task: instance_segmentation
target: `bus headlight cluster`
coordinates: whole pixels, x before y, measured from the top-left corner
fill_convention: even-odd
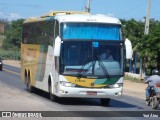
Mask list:
[[[62,86],[69,87],[75,87],[76,85],[72,83],[63,81],[60,81],[60,83]]]
[[[118,88],[123,86],[123,83],[117,83],[113,85],[109,85],[110,88]]]

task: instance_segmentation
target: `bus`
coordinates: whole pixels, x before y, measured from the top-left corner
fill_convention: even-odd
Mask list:
[[[57,101],[61,98],[99,98],[102,105],[108,105],[111,98],[117,97],[122,95],[123,88],[124,70],[126,56],[129,60],[132,56],[132,49],[130,41],[128,40],[125,41],[122,35],[122,26],[120,21],[116,18],[106,16],[100,14],[94,15],[87,13],[83,12],[63,11],[56,11],[37,18],[30,18],[24,21],[23,26],[22,32],[21,53],[21,79],[26,85],[29,92],[33,92],[34,88],[37,88],[44,91],[48,92],[52,101]],[[104,53],[109,50],[110,55],[112,55],[112,59],[102,59],[100,55]]]

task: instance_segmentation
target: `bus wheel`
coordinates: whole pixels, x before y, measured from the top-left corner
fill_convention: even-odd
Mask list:
[[[31,82],[28,76],[26,78],[26,82],[27,90],[31,93],[35,92],[34,91],[34,89],[32,85],[31,86]]]
[[[53,86],[49,85],[49,90],[50,100],[54,102],[58,102],[58,97],[54,95],[53,95],[51,91],[52,91],[52,87]]]
[[[104,106],[108,106],[109,102],[110,102],[110,98],[101,98],[100,101],[101,105]]]

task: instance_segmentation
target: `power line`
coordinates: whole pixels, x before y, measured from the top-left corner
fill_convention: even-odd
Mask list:
[[[144,5],[146,0],[141,0],[143,1],[139,1],[139,3],[138,3],[134,6],[130,8],[129,9],[122,12],[120,13],[123,14],[124,14],[132,12],[138,9],[139,8],[143,6],[141,5]]]

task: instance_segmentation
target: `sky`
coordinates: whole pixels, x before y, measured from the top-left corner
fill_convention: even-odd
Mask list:
[[[0,19],[16,20],[17,19],[22,18],[37,17],[45,14],[51,11],[59,10],[60,11],[68,10],[77,11],[84,11],[85,9],[86,1],[88,0],[0,0]],[[121,19],[129,19],[133,18],[137,20],[143,20],[147,13],[148,4],[148,0],[91,0],[91,13],[94,14],[102,14],[112,16]],[[150,17],[156,19],[156,20],[160,20],[160,0],[152,0]]]

